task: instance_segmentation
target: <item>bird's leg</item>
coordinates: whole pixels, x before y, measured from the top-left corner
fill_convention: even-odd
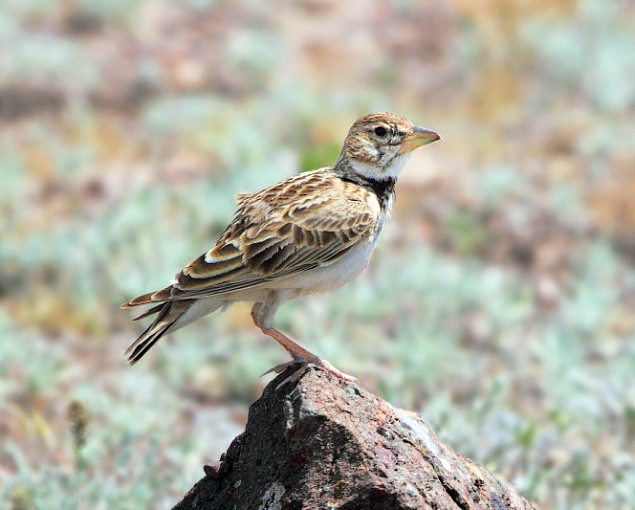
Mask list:
[[[290,366],[300,362],[303,365],[280,385],[298,380],[306,371],[309,365],[314,365],[319,367],[339,378],[348,382],[359,382],[356,378],[342,372],[327,361],[320,358],[309,351],[274,328],[268,328],[259,326],[262,332],[277,341],[292,357],[292,361],[278,365],[266,371],[263,375],[272,372],[280,373]]]
[[[275,366],[262,374],[265,375],[271,372],[280,373],[290,366],[300,362],[302,366],[280,384],[279,387],[283,385],[287,382],[292,382],[298,380],[306,371],[309,365],[314,365],[323,369],[339,378],[349,382],[359,382],[356,378],[342,372],[328,362],[320,358],[303,347],[273,327],[268,327],[264,325],[260,319],[258,314],[261,304],[256,304],[252,310],[252,318],[256,326],[266,335],[271,337],[279,343],[289,354],[293,358],[292,361]]]

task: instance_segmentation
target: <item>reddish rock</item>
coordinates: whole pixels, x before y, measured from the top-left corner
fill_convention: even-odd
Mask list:
[[[298,381],[276,388],[286,375],[282,374],[270,383],[259,400],[252,405],[245,432],[234,440],[218,464],[205,470],[209,474],[199,481],[172,510],[359,510],[418,510],[536,509],[510,486],[496,479],[488,470],[461,456],[440,441],[426,423],[416,414],[398,409],[355,384],[347,383],[319,370],[311,369]]]

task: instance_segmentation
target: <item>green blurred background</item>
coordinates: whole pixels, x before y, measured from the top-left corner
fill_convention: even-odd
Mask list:
[[[203,320],[160,342],[134,369],[127,365],[122,353],[143,327],[117,306],[126,299],[166,285],[176,271],[207,249],[232,216],[234,192],[254,191],[300,171],[333,164],[349,125],[362,113],[392,110],[442,134],[443,141],[416,152],[400,178],[394,212],[368,270],[353,284],[331,294],[288,303],[277,315],[278,326],[391,402],[421,413],[451,446],[501,475],[546,510],[635,508],[635,4],[629,0],[347,1],[112,0],[3,0],[0,11],[0,507],[14,510],[170,508],[203,473],[201,465],[216,460],[245,424],[247,409],[267,382],[258,375],[285,358],[285,352],[251,325],[247,304]]]

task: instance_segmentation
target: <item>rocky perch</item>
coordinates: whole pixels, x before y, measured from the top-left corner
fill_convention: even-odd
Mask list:
[[[429,426],[415,413],[398,409],[355,384],[347,383],[312,367],[299,381],[277,387],[287,375],[281,374],[266,387],[261,398],[251,406],[245,432],[236,437],[218,463],[205,467],[206,474],[172,510],[334,510],[433,509],[437,510],[516,509],[536,509],[510,486],[496,479],[488,470],[461,456],[439,440]]]

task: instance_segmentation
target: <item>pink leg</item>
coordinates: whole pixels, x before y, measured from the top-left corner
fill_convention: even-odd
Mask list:
[[[339,378],[348,382],[359,382],[356,378],[342,372],[328,362],[323,360],[306,349],[274,328],[268,328],[261,324],[252,309],[252,317],[255,325],[260,328],[264,334],[271,337],[279,343],[292,357],[292,361],[275,366],[264,373],[262,375],[272,372],[280,373],[290,366],[297,363],[301,363],[302,367],[295,372],[281,383],[278,387],[282,386],[287,382],[292,382],[298,380],[306,371],[309,365],[314,365],[319,367]]]

